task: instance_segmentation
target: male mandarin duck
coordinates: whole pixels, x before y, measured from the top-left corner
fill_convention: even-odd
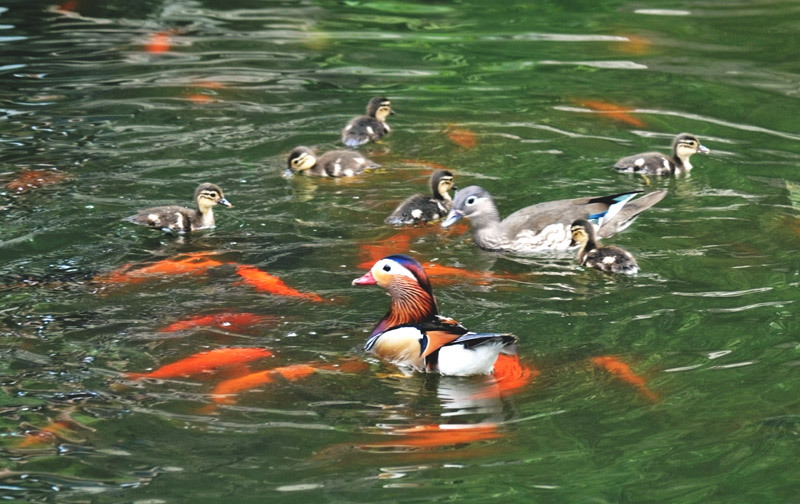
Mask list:
[[[367,142],[379,139],[390,132],[390,127],[386,122],[387,116],[395,114],[392,109],[390,100],[383,97],[374,97],[370,101],[367,107],[367,114],[355,117],[349,121],[342,131],[342,142],[349,147],[356,147]]]
[[[654,205],[666,196],[666,191],[655,191],[631,201],[640,191],[636,191],[606,196],[559,200],[541,203],[520,209],[502,220],[490,193],[478,186],[470,186],[457,192],[450,212],[441,227],[448,227],[463,217],[470,218],[474,243],[483,250],[528,254],[532,254],[550,251],[562,251],[568,249],[572,241],[570,227],[575,219],[594,219],[600,222],[598,237],[608,237],[628,227],[640,213]]]
[[[178,206],[162,206],[145,209],[125,219],[131,222],[170,232],[184,233],[196,230],[215,227],[213,207],[218,204],[228,207],[234,206],[225,198],[220,186],[210,183],[202,183],[197,188],[194,197],[197,209],[195,210]]]
[[[600,270],[605,272],[635,275],[639,269],[636,261],[632,254],[622,248],[614,246],[602,246],[595,235],[594,225],[585,219],[578,219],[571,224],[572,245],[580,246],[577,258],[579,263],[583,266]]]
[[[433,195],[416,194],[409,197],[400,204],[385,221],[387,224],[398,225],[407,225],[427,222],[443,218],[449,211],[452,205],[452,199],[448,191],[453,187],[454,180],[453,175],[449,170],[435,170],[428,181]]]
[[[697,136],[687,133],[681,133],[674,138],[672,145],[672,157],[667,156],[659,152],[648,152],[625,157],[615,163],[613,167],[620,171],[659,176],[672,175],[677,175],[688,172],[692,169],[690,158],[695,153],[709,154],[711,150],[701,144]]]
[[[376,262],[368,273],[353,281],[353,285],[378,285],[386,289],[391,298],[390,310],[376,325],[364,348],[378,357],[402,367],[424,372],[435,372],[445,375],[463,376],[492,373],[499,353],[515,353],[517,338],[510,334],[471,332],[453,319],[440,316],[428,277],[420,264],[409,256],[397,254],[388,256]]]
[[[292,151],[288,158],[288,166],[290,170],[316,176],[327,176],[334,177],[353,176],[361,173],[368,168],[374,168],[380,166],[356,151],[342,150],[329,151],[318,157],[309,147],[299,146]]]

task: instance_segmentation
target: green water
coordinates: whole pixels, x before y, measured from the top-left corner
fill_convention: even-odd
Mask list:
[[[452,2],[75,1],[69,11],[38,1],[7,1],[0,16],[0,183],[0,330],[0,496],[16,502],[755,502],[797,502],[799,484],[800,395],[798,330],[800,139],[796,112],[800,75],[797,57],[799,5],[795,2]],[[571,256],[521,258],[482,253],[461,233],[432,227],[407,237],[398,250],[426,262],[497,274],[487,281],[433,279],[441,310],[474,330],[514,332],[520,339],[520,356],[542,373],[518,393],[468,400],[485,380],[396,375],[393,368],[362,357],[359,349],[389,303],[378,289],[351,287],[369,248],[398,233],[382,222],[401,198],[424,189],[431,164],[449,166],[461,187],[479,183],[494,195],[502,214],[542,200],[666,188],[668,196],[612,242],[636,254],[643,272],[634,278],[616,278],[578,268]],[[202,351],[230,347],[269,347],[276,356],[250,365],[251,372],[295,363],[365,361],[370,368],[352,373],[320,373],[294,381],[281,380],[238,394],[234,404],[214,405],[212,390],[226,375],[131,381],[123,373],[145,372]],[[286,153],[299,144],[337,149],[339,130],[374,95],[389,96],[397,113],[386,141],[361,149],[384,167],[356,180],[284,179]],[[131,262],[138,268],[184,253],[210,253],[221,262],[252,265],[333,301],[322,303],[262,293],[242,284],[231,263],[201,273],[117,286],[97,279]],[[217,210],[217,228],[182,239],[133,226],[120,219],[150,205],[188,203],[199,181],[220,184],[235,208]],[[694,157],[691,177],[650,180],[614,173],[607,168],[619,157],[647,150],[667,150],[674,133],[695,132],[713,154]],[[402,427],[489,423],[496,425],[495,437],[422,449],[384,447]],[[210,327],[167,333],[158,330],[179,320],[224,310],[271,317],[258,325],[231,330]],[[598,356],[613,356],[643,379],[651,395],[591,363]],[[53,171],[60,181],[18,192],[11,181],[30,170]],[[586,102],[604,102],[631,109],[622,119],[593,110]],[[476,145],[468,149],[449,140],[448,133],[460,128],[475,133]],[[170,50],[149,54],[146,41],[166,31]],[[30,435],[59,420],[66,428],[34,443]]]

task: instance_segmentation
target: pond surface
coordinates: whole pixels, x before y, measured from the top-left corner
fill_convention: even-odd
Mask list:
[[[42,502],[795,502],[800,479],[800,345],[797,316],[800,232],[798,3],[781,1],[569,2],[274,1],[67,1],[62,4],[17,0],[1,7],[0,238],[0,450],[0,494],[11,501]],[[451,168],[460,187],[478,183],[493,194],[503,215],[538,201],[664,188],[669,196],[610,241],[634,253],[643,271],[634,278],[618,278],[579,268],[572,256],[518,257],[484,253],[473,246],[466,226],[389,229],[382,221],[400,200],[427,187],[427,177],[438,165]],[[518,387],[502,388],[486,377],[405,376],[361,353],[362,344],[389,304],[380,289],[350,286],[369,262],[393,252],[454,269],[432,277],[441,310],[475,330],[515,333],[526,374]],[[297,144],[339,149],[339,130],[376,95],[388,96],[396,110],[390,136],[361,150],[383,166],[355,180],[285,178],[286,156]],[[141,207],[190,202],[195,187],[204,180],[219,184],[235,207],[218,209],[217,228],[179,238],[122,221]],[[647,180],[608,169],[619,157],[648,150],[668,151],[672,137],[683,130],[697,134],[713,153],[694,156],[692,176]],[[127,373],[147,373],[195,355],[228,357],[246,349],[261,349],[262,357],[137,379]],[[221,385],[261,372],[261,379],[223,395]]]

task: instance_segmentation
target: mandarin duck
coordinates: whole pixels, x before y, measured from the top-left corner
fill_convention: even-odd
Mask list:
[[[342,150],[329,151],[317,157],[312,149],[304,146],[298,146],[288,156],[288,167],[293,172],[298,172],[316,176],[327,176],[334,177],[353,176],[361,173],[366,169],[380,166],[356,151]]]
[[[580,265],[590,268],[594,268],[604,272],[634,275],[639,271],[637,262],[631,253],[617,246],[602,246],[595,235],[594,224],[584,219],[578,219],[571,224],[572,246],[576,245],[580,247],[577,258]]]
[[[401,367],[423,372],[431,372],[446,375],[462,376],[492,373],[499,353],[515,353],[517,338],[511,334],[471,332],[453,319],[439,315],[436,301],[428,278],[422,266],[411,257],[399,254],[388,256],[376,262],[368,273],[352,281],[353,285],[378,285],[386,290],[391,298],[389,311],[377,324],[366,343],[365,349],[378,357]]]
[[[370,101],[367,107],[367,114],[355,117],[349,121],[342,131],[342,142],[349,147],[356,147],[367,142],[379,139],[390,132],[390,128],[386,121],[387,117],[396,113],[392,110],[390,100],[383,97],[374,97]]]
[[[443,218],[449,211],[452,205],[452,199],[448,191],[453,187],[454,181],[453,175],[449,170],[435,170],[428,181],[433,195],[416,194],[409,197],[400,204],[385,221],[389,225],[408,225],[427,222]]]
[[[491,196],[486,190],[478,186],[470,186],[457,192],[450,212],[441,227],[448,227],[463,217],[470,218],[474,243],[483,250],[515,253],[524,255],[550,251],[563,251],[570,247],[571,240],[570,226],[573,221],[580,218],[596,220],[600,223],[598,233],[599,237],[608,237],[628,227],[640,213],[654,205],[666,196],[666,191],[654,191],[630,202],[641,190],[606,196],[559,200],[541,203],[520,209],[502,220]]]
[[[688,133],[681,133],[674,138],[672,145],[672,157],[667,156],[659,152],[648,152],[625,157],[616,162],[613,167],[620,171],[659,176],[672,175],[678,175],[682,173],[688,173],[692,168],[690,157],[696,153],[708,154],[711,150],[702,145],[696,136]]]
[[[194,198],[197,208],[196,210],[178,206],[162,206],[145,209],[132,216],[125,218],[130,222],[155,228],[168,232],[184,233],[196,230],[215,227],[213,207],[218,204],[228,207],[234,206],[225,197],[220,187],[211,183],[201,183],[196,190]]]

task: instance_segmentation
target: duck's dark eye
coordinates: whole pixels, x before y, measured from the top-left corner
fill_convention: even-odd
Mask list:
[[[387,272],[389,272],[391,270],[391,266],[387,264],[382,268],[382,269]]]
[[[467,205],[472,205],[475,203],[476,199],[475,197],[471,197],[467,199],[466,202]]]

